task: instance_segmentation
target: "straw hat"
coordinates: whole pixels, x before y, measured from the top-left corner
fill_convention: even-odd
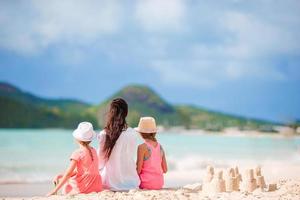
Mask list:
[[[154,118],[152,117],[141,117],[139,122],[138,127],[134,128],[137,132],[144,133],[156,133],[157,131],[156,123]]]
[[[83,141],[92,141],[96,134],[93,129],[93,125],[89,122],[81,122],[78,126],[73,132],[73,137],[78,140]]]

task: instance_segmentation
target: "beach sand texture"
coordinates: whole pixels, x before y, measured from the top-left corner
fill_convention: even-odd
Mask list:
[[[83,194],[70,196],[65,196],[57,195],[49,197],[34,197],[2,198],[4,200],[14,199],[18,200],[23,199],[46,200],[70,199],[75,200],[114,200],[156,200],[167,199],[172,200],[174,199],[191,200],[203,199],[208,200],[242,200],[247,199],[280,200],[300,200],[300,180],[290,180],[281,180],[277,182],[278,190],[271,192],[263,192],[259,189],[255,190],[251,193],[245,191],[233,192],[226,192],[214,194],[207,194],[200,189],[197,184],[191,185],[184,187],[176,189],[164,189],[155,191],[151,190],[148,191],[144,190],[131,190],[127,192],[115,192],[107,190],[103,191],[99,193]]]

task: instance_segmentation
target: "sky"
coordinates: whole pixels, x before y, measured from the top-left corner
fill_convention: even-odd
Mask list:
[[[73,98],[97,104],[128,84],[142,84],[150,86],[169,102],[176,104],[191,104],[214,110],[250,117],[285,122],[300,118],[300,0],[222,0],[107,0],[50,0],[46,1],[34,0],[0,0],[0,81],[8,82],[37,95],[54,98]]]

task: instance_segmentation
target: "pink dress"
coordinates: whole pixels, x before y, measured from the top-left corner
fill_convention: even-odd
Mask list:
[[[99,173],[98,166],[98,159],[97,154],[95,149],[91,147],[91,148],[93,159],[93,161],[91,157],[88,149],[79,149],[73,152],[70,158],[71,159],[77,161],[76,164],[75,174],[72,176],[66,184],[63,190],[63,194],[74,194],[83,193],[100,192],[102,189],[102,182],[101,177]]]
[[[164,184],[163,171],[161,166],[162,160],[162,156],[160,144],[158,142],[156,147],[154,147],[150,144],[147,142],[145,142],[149,151],[151,152],[149,158],[144,159],[144,160],[141,172],[139,176],[141,181],[140,188],[143,189],[150,189],[155,190],[160,189],[162,188]]]

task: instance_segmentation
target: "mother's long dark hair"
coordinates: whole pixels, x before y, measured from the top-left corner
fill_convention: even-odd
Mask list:
[[[112,151],[115,144],[122,132],[122,131],[126,130],[128,126],[126,122],[126,118],[128,113],[128,105],[124,99],[120,98],[115,98],[117,99],[113,99],[110,105],[110,106],[106,120],[105,130],[106,134],[105,145],[104,143],[103,153],[105,153],[105,157],[108,159],[110,156]]]

